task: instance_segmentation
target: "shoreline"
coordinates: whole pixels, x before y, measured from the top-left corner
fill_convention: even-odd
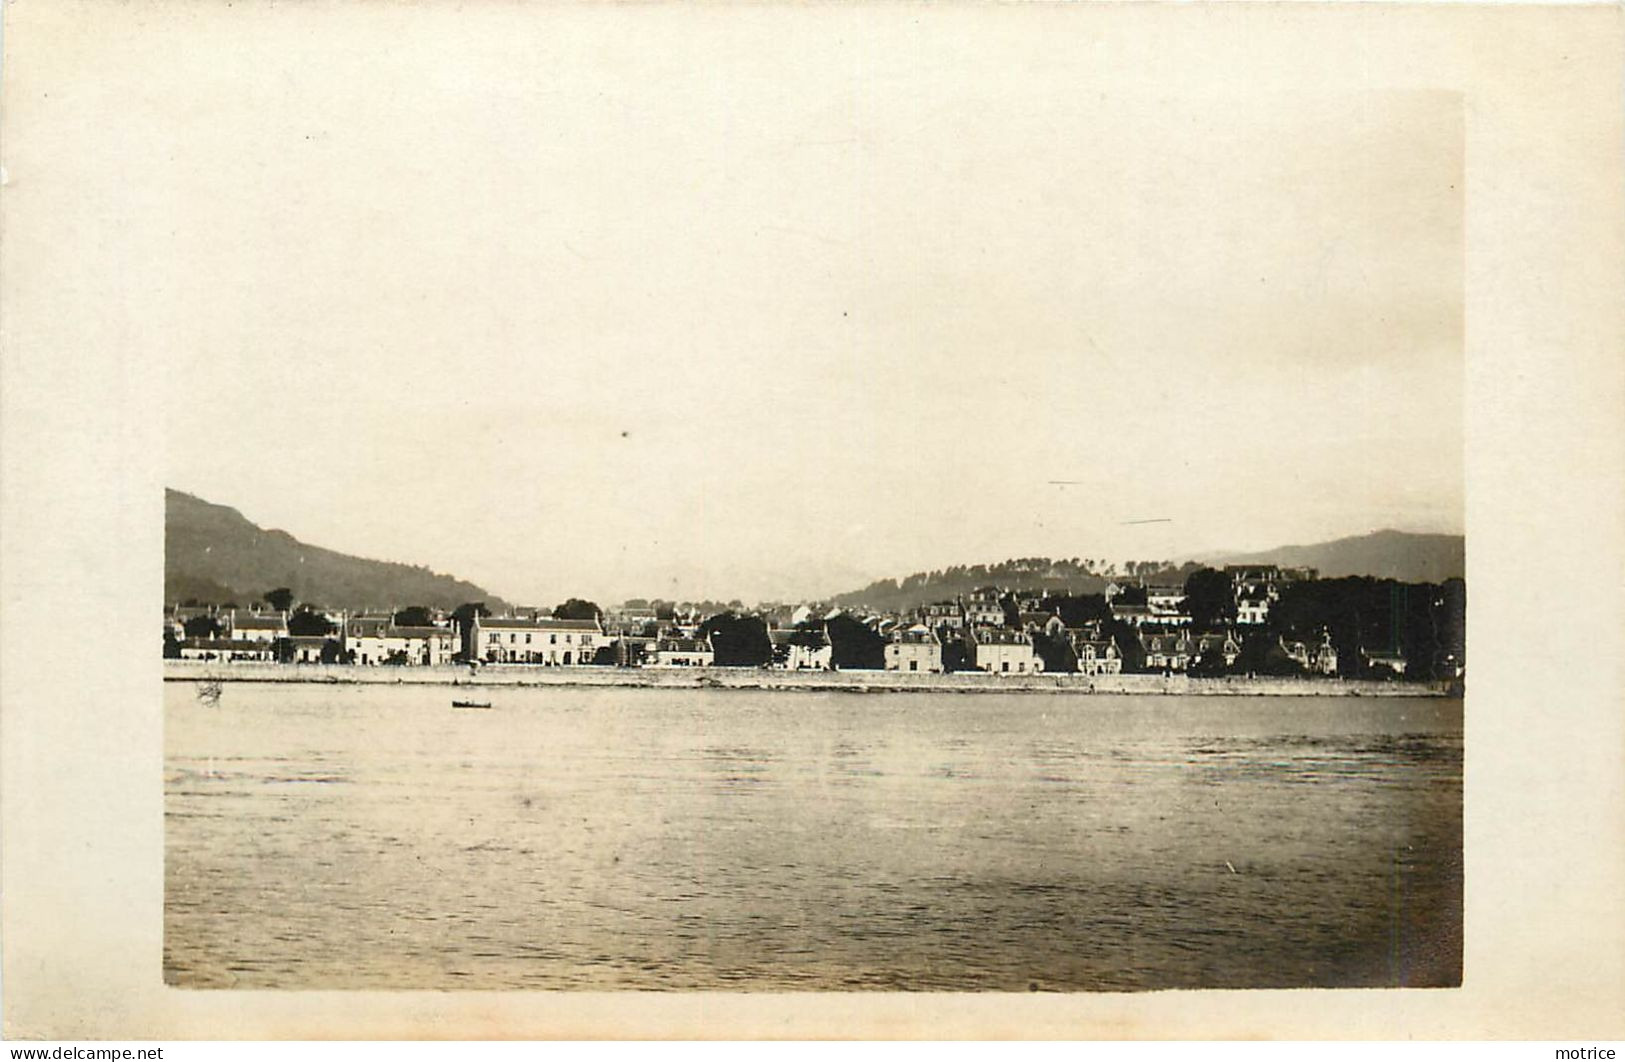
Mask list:
[[[945,674],[874,671],[785,671],[757,668],[621,668],[591,665],[548,667],[533,665],[482,665],[476,674],[466,666],[403,667],[164,660],[163,679],[167,682],[205,681],[358,685],[442,685],[456,688],[545,687],[612,687],[873,693],[912,692],[957,693],[1139,694],[1257,696],[1451,697],[1443,684],[1339,679],[1261,678],[1234,677],[1194,678],[1184,675],[1121,674],[1092,676],[1068,673],[1011,675],[965,672]]]

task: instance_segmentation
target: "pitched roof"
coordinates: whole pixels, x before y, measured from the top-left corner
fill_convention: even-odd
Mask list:
[[[517,630],[587,631],[598,632],[601,628],[596,620],[559,619],[553,618],[495,617],[480,617],[478,621],[479,626],[486,629]]]
[[[280,615],[244,615],[239,617],[235,615],[231,620],[231,627],[236,630],[280,630],[285,629],[286,623]]]
[[[430,626],[397,626],[389,619],[371,619],[362,621],[352,620],[346,626],[347,633],[352,637],[414,639],[425,639],[440,636],[451,636],[453,632],[450,628]]]
[[[1183,631],[1156,631],[1147,629],[1140,632],[1140,640],[1147,652],[1171,652],[1189,649],[1190,643],[1188,636]]]
[[[894,642],[900,644],[920,644],[933,645],[940,644],[936,634],[929,628],[922,625],[916,625],[911,627],[896,630],[891,637]]]
[[[999,645],[1027,645],[1031,644],[1025,632],[1021,631],[1002,628],[981,628],[972,632],[972,638],[976,644]]]
[[[662,638],[656,642],[656,652],[709,652],[713,649],[706,640],[687,638]]]

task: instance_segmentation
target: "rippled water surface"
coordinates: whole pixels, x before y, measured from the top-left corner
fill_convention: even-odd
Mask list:
[[[1446,985],[1461,979],[1461,702],[1401,699],[829,693],[623,689],[490,689],[491,711],[452,710],[449,687],[228,684],[217,707],[198,702],[189,683],[166,684],[166,979],[190,987],[868,990],[1124,990],[1187,987]]]

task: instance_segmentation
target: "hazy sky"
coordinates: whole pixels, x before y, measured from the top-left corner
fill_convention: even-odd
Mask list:
[[[1450,94],[1282,93],[1192,85],[1154,91],[1095,78],[1067,48],[1009,55],[1003,77],[954,77],[951,40],[927,35],[884,53],[825,34],[821,63],[800,62],[795,40],[718,38],[703,50],[602,31],[578,18],[571,36],[403,38],[368,55],[243,32],[228,62],[196,63],[192,99],[135,99],[129,107],[131,166],[164,189],[132,213],[172,290],[168,482],[319,545],[452,571],[512,600],[549,604],[568,596],[788,597],[828,593],[925,568],[1036,555],[1142,558],[1313,541],[1380,528],[1462,531],[1462,132],[1460,100]]]

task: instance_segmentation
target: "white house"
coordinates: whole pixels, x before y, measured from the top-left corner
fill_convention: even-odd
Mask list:
[[[944,670],[942,645],[937,636],[929,627],[922,624],[895,630],[885,649],[885,670],[915,672],[939,673]]]
[[[1122,670],[1122,661],[1121,656],[1114,642],[1110,639],[1085,637],[1075,638],[1073,642],[1079,672],[1087,675],[1110,674],[1119,674]]]
[[[376,665],[392,663],[414,666],[435,666],[451,664],[460,647],[456,627],[424,626],[397,626],[391,618],[349,618],[343,623],[344,648],[355,664]]]
[[[225,610],[220,617],[226,639],[269,643],[288,635],[287,614],[279,611],[256,612],[241,609]]]
[[[1146,604],[1155,614],[1174,614],[1180,612],[1180,607],[1186,596],[1182,587],[1161,585],[1146,586]]]
[[[520,663],[566,666],[593,663],[597,650],[610,644],[598,622],[591,619],[562,619],[547,617],[476,617],[473,621],[472,649],[479,660],[489,663]]]
[[[1025,632],[1000,628],[978,628],[971,631],[968,637],[973,654],[972,662],[977,669],[998,674],[1029,674],[1042,672],[1042,661],[1036,656],[1031,639]]]
[[[709,638],[689,638],[672,637],[657,639],[649,658],[649,667],[708,667],[714,664],[714,654]]]
[[[1246,627],[1257,627],[1269,618],[1269,591],[1261,585],[1250,589],[1239,589],[1235,595],[1235,622]]]

